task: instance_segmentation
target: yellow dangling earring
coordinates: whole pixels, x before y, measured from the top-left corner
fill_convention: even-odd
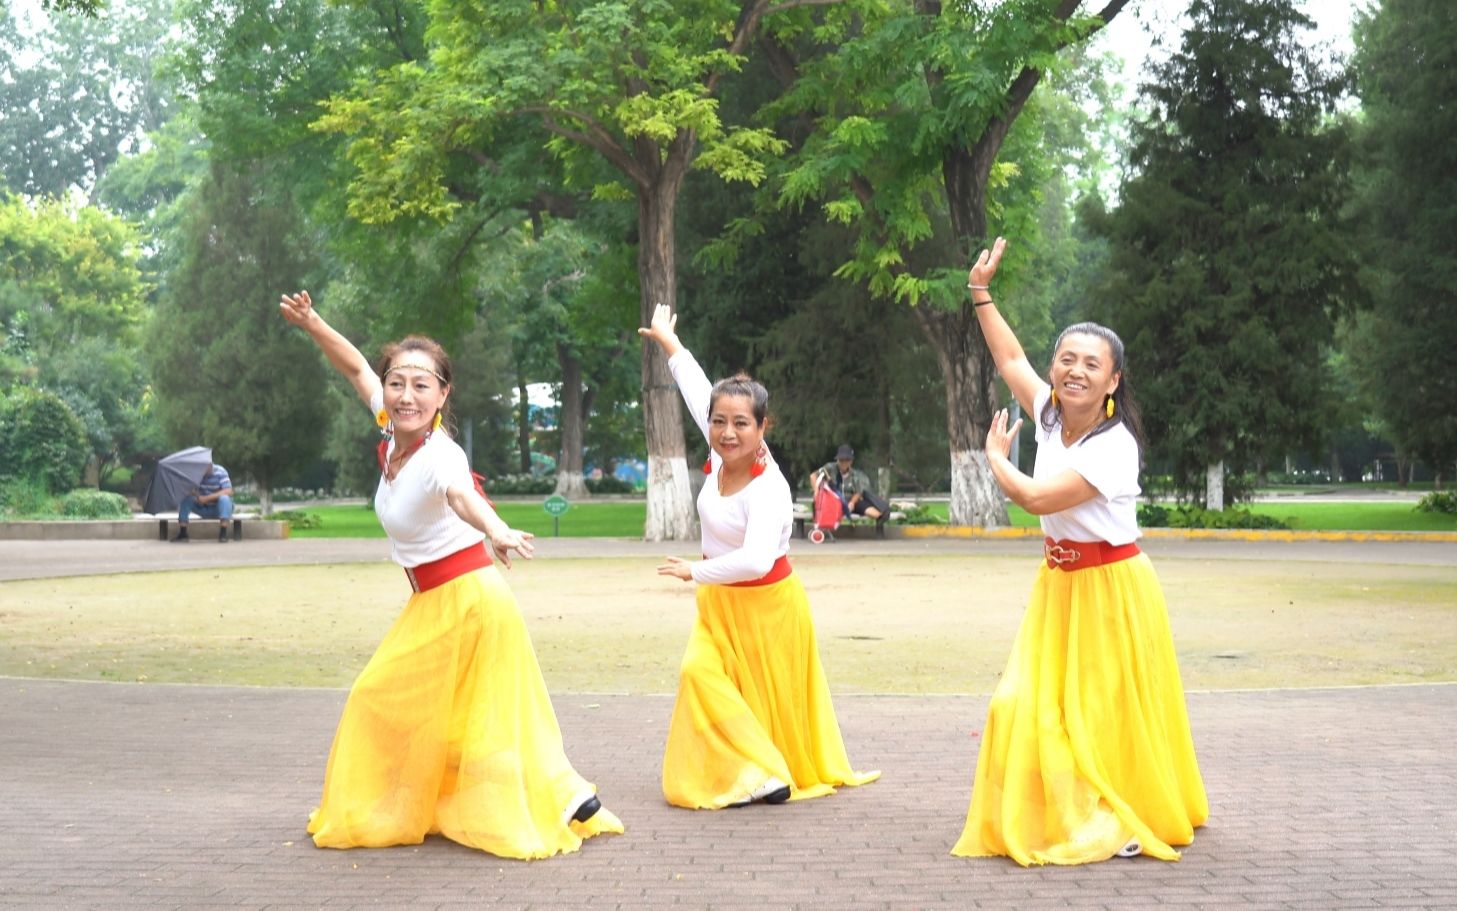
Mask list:
[[[437,411],[432,422],[432,432],[439,429],[442,424],[442,417],[441,412]]]
[[[1051,403],[1055,408],[1057,405],[1057,399],[1055,389],[1050,391],[1050,399]]]
[[[1115,409],[1115,405],[1113,397],[1110,394],[1107,400],[1105,409],[1107,417],[1111,419],[1114,415]]]
[[[391,423],[386,409],[380,409],[375,416],[377,425],[387,435],[391,433]]]

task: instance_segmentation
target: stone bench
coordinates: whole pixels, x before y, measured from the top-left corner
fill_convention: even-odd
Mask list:
[[[235,513],[231,518],[231,539],[236,542],[244,539],[244,523],[247,522],[255,537],[264,538],[288,538],[288,522],[275,520],[265,521],[257,513]],[[212,529],[220,520],[212,518],[193,516],[189,521],[188,525],[198,540],[206,540],[214,535]],[[179,526],[177,517],[156,517],[158,540],[169,541]],[[208,528],[208,535],[197,534],[203,528]]]
[[[892,509],[883,522],[864,516],[841,516],[837,530],[849,530],[852,535],[859,529],[874,529],[876,538],[886,538],[885,529],[888,523],[903,520],[906,513]],[[813,518],[812,507],[795,502],[793,516],[793,536],[803,539],[808,537]],[[827,534],[833,537],[833,533],[826,531]]]

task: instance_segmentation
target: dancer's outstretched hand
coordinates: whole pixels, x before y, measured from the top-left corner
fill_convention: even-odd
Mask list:
[[[290,323],[303,327],[315,316],[310,295],[306,290],[302,290],[293,295],[287,294],[282,295],[280,306],[281,315]]]
[[[683,347],[676,334],[676,324],[677,316],[667,304],[656,304],[649,327],[637,329],[639,336],[657,341],[669,358]]]
[[[657,567],[657,574],[672,576],[684,581],[693,581],[689,562],[677,557],[668,556],[665,563],[661,564]]]
[[[1005,238],[998,237],[990,250],[983,249],[969,272],[968,282],[969,286],[988,287],[997,272],[1002,257],[1007,245]]]
[[[985,449],[988,458],[996,457],[1009,458],[1011,446],[1023,422],[1020,417],[1008,430],[1008,421],[1009,417],[1007,409],[1000,409],[994,415],[988,430]]]
[[[533,534],[508,527],[490,537],[492,548],[497,558],[508,570],[511,565],[511,552],[515,551],[523,558],[529,560],[533,558],[534,554]]]

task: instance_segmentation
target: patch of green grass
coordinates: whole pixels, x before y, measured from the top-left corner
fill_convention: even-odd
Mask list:
[[[1292,529],[1315,531],[1457,531],[1457,516],[1434,513],[1417,512],[1412,503],[1397,502],[1350,503],[1293,501],[1248,504],[1244,507],[1257,514],[1269,515],[1287,522]],[[1010,522],[1013,527],[1036,527],[1038,519],[1015,505],[1008,505]],[[945,502],[927,503],[930,512],[944,520],[949,519],[949,504]]]
[[[1395,531],[1457,531],[1457,516],[1417,512],[1409,502],[1346,503],[1293,501],[1249,504],[1251,512],[1280,518],[1296,530]],[[639,500],[614,500],[599,502],[575,503],[560,521],[561,537],[640,537],[645,523],[646,503]],[[292,538],[381,538],[385,536],[372,510],[360,505],[312,507],[303,511],[321,517],[321,527],[291,531]],[[545,537],[553,535],[552,518],[544,512],[538,500],[511,500],[497,503],[497,511],[509,525]],[[1009,516],[1012,527],[1037,527],[1038,519],[1016,505],[1008,505]],[[929,512],[944,521],[949,520],[949,502],[926,503]]]
[[[559,519],[560,536],[565,537],[641,537],[646,520],[646,503],[638,500],[615,500],[599,502],[574,503],[566,514]],[[290,534],[296,538],[381,538],[385,536],[373,511],[361,505],[313,507],[300,511],[320,517],[320,527],[293,529]],[[545,538],[553,535],[553,518],[544,511],[539,500],[497,501],[496,508],[501,518],[511,526]]]
[[[1457,516],[1417,512],[1412,503],[1397,502],[1351,503],[1292,502],[1267,502],[1248,505],[1251,512],[1272,516],[1288,523],[1292,529],[1307,530],[1379,531],[1457,531]]]
[[[1008,510],[1010,527],[1037,527],[1038,519],[1018,506],[1008,503]],[[943,501],[924,503],[930,513],[945,522],[949,521],[949,502]]]

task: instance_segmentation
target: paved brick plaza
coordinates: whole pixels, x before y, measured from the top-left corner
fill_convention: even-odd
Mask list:
[[[625,836],[592,840],[578,854],[531,863],[504,861],[433,837],[421,846],[342,852],[313,849],[303,826],[317,795],[344,691],[86,683],[0,678],[0,908],[346,908],[350,907],[835,908],[1457,908],[1457,866],[1451,858],[1457,815],[1457,685],[1191,693],[1188,707],[1211,801],[1212,819],[1178,865],[1141,858],[1075,868],[1022,869],[1004,859],[965,860],[948,856],[965,815],[986,697],[839,696],[835,703],[854,763],[885,772],[881,782],[805,803],[710,813],[670,809],[661,799],[657,780],[671,697],[554,694],[571,758],[629,827]],[[349,562],[385,559],[385,542],[314,540],[183,548],[150,542],[6,542],[0,579],[221,565]],[[1450,543],[1208,542],[1149,541],[1155,555],[1241,560],[1283,559],[1451,565]],[[617,555],[656,559],[663,544],[559,538],[540,542],[544,556]],[[835,544],[839,552],[958,552],[966,541],[869,541]],[[976,542],[980,552],[1033,553],[1037,542]]]
[[[315,799],[343,691],[54,682],[0,678],[0,907],[189,908],[391,907],[816,908],[1445,907],[1457,907],[1457,870],[1449,851],[1457,825],[1457,685],[1190,694],[1190,711],[1212,805],[1212,819],[1178,865],[1137,858],[1077,868],[1022,869],[1003,859],[965,860],[947,855],[964,817],[985,697],[841,696],[836,703],[854,762],[885,771],[881,782],[807,803],[710,813],[671,809],[660,800],[657,778],[670,697],[557,695],[569,755],[629,827],[626,836],[590,840],[579,854],[530,863],[500,860],[433,837],[421,846],[340,852],[315,849],[304,832],[305,815]]]

